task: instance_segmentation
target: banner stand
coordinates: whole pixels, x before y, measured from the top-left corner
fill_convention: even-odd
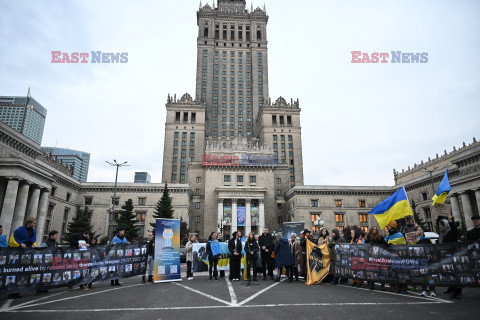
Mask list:
[[[156,220],[155,244],[154,263],[154,283],[180,281],[182,281],[181,277],[180,262],[180,219],[168,219],[160,218]]]

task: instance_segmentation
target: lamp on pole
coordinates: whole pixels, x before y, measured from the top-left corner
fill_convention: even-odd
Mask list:
[[[223,232],[223,228],[224,230],[223,225],[224,227],[223,223],[223,219],[219,219],[217,223],[219,230],[222,235],[222,237],[224,237]],[[223,241],[223,238],[222,239]]]
[[[438,169],[438,167],[435,167],[431,170],[429,170],[426,168],[423,169],[424,171],[429,173],[430,174],[430,178],[432,190],[433,194],[435,194],[435,190],[434,186],[432,173]]]
[[[122,163],[117,163],[117,162],[114,158],[113,163],[106,161],[105,162],[111,166],[116,166],[116,174],[114,190],[114,194],[112,203],[110,207],[111,208],[109,220],[109,238],[111,241],[112,236],[113,222],[113,216],[115,209],[116,194],[117,188],[118,173],[119,167],[128,166],[126,161]]]

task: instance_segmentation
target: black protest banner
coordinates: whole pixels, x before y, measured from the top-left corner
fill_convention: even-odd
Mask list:
[[[480,287],[480,242],[467,243],[428,244],[381,247],[367,244],[347,244],[335,245],[333,261],[335,276],[354,279],[390,283],[418,285],[451,286],[455,285]]]
[[[29,248],[25,249],[17,248],[0,248],[0,293],[9,293],[36,290],[40,290],[71,285],[80,285],[94,282],[124,278],[145,274],[147,257],[145,247],[139,243],[130,245],[98,246],[83,250],[66,247],[56,248]]]

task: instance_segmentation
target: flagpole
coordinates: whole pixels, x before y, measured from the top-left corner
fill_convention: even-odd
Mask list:
[[[434,186],[433,177],[432,173],[438,169],[438,167],[434,167],[433,170],[429,170],[425,168],[423,170],[427,172],[429,172],[430,176],[431,185],[433,193],[434,194],[436,193],[435,190]]]

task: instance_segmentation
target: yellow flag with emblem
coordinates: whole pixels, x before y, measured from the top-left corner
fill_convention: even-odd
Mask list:
[[[330,266],[330,253],[326,243],[321,245],[317,245],[308,240],[307,241],[307,253],[306,251],[307,259],[307,278],[306,285],[319,284],[328,274]]]

